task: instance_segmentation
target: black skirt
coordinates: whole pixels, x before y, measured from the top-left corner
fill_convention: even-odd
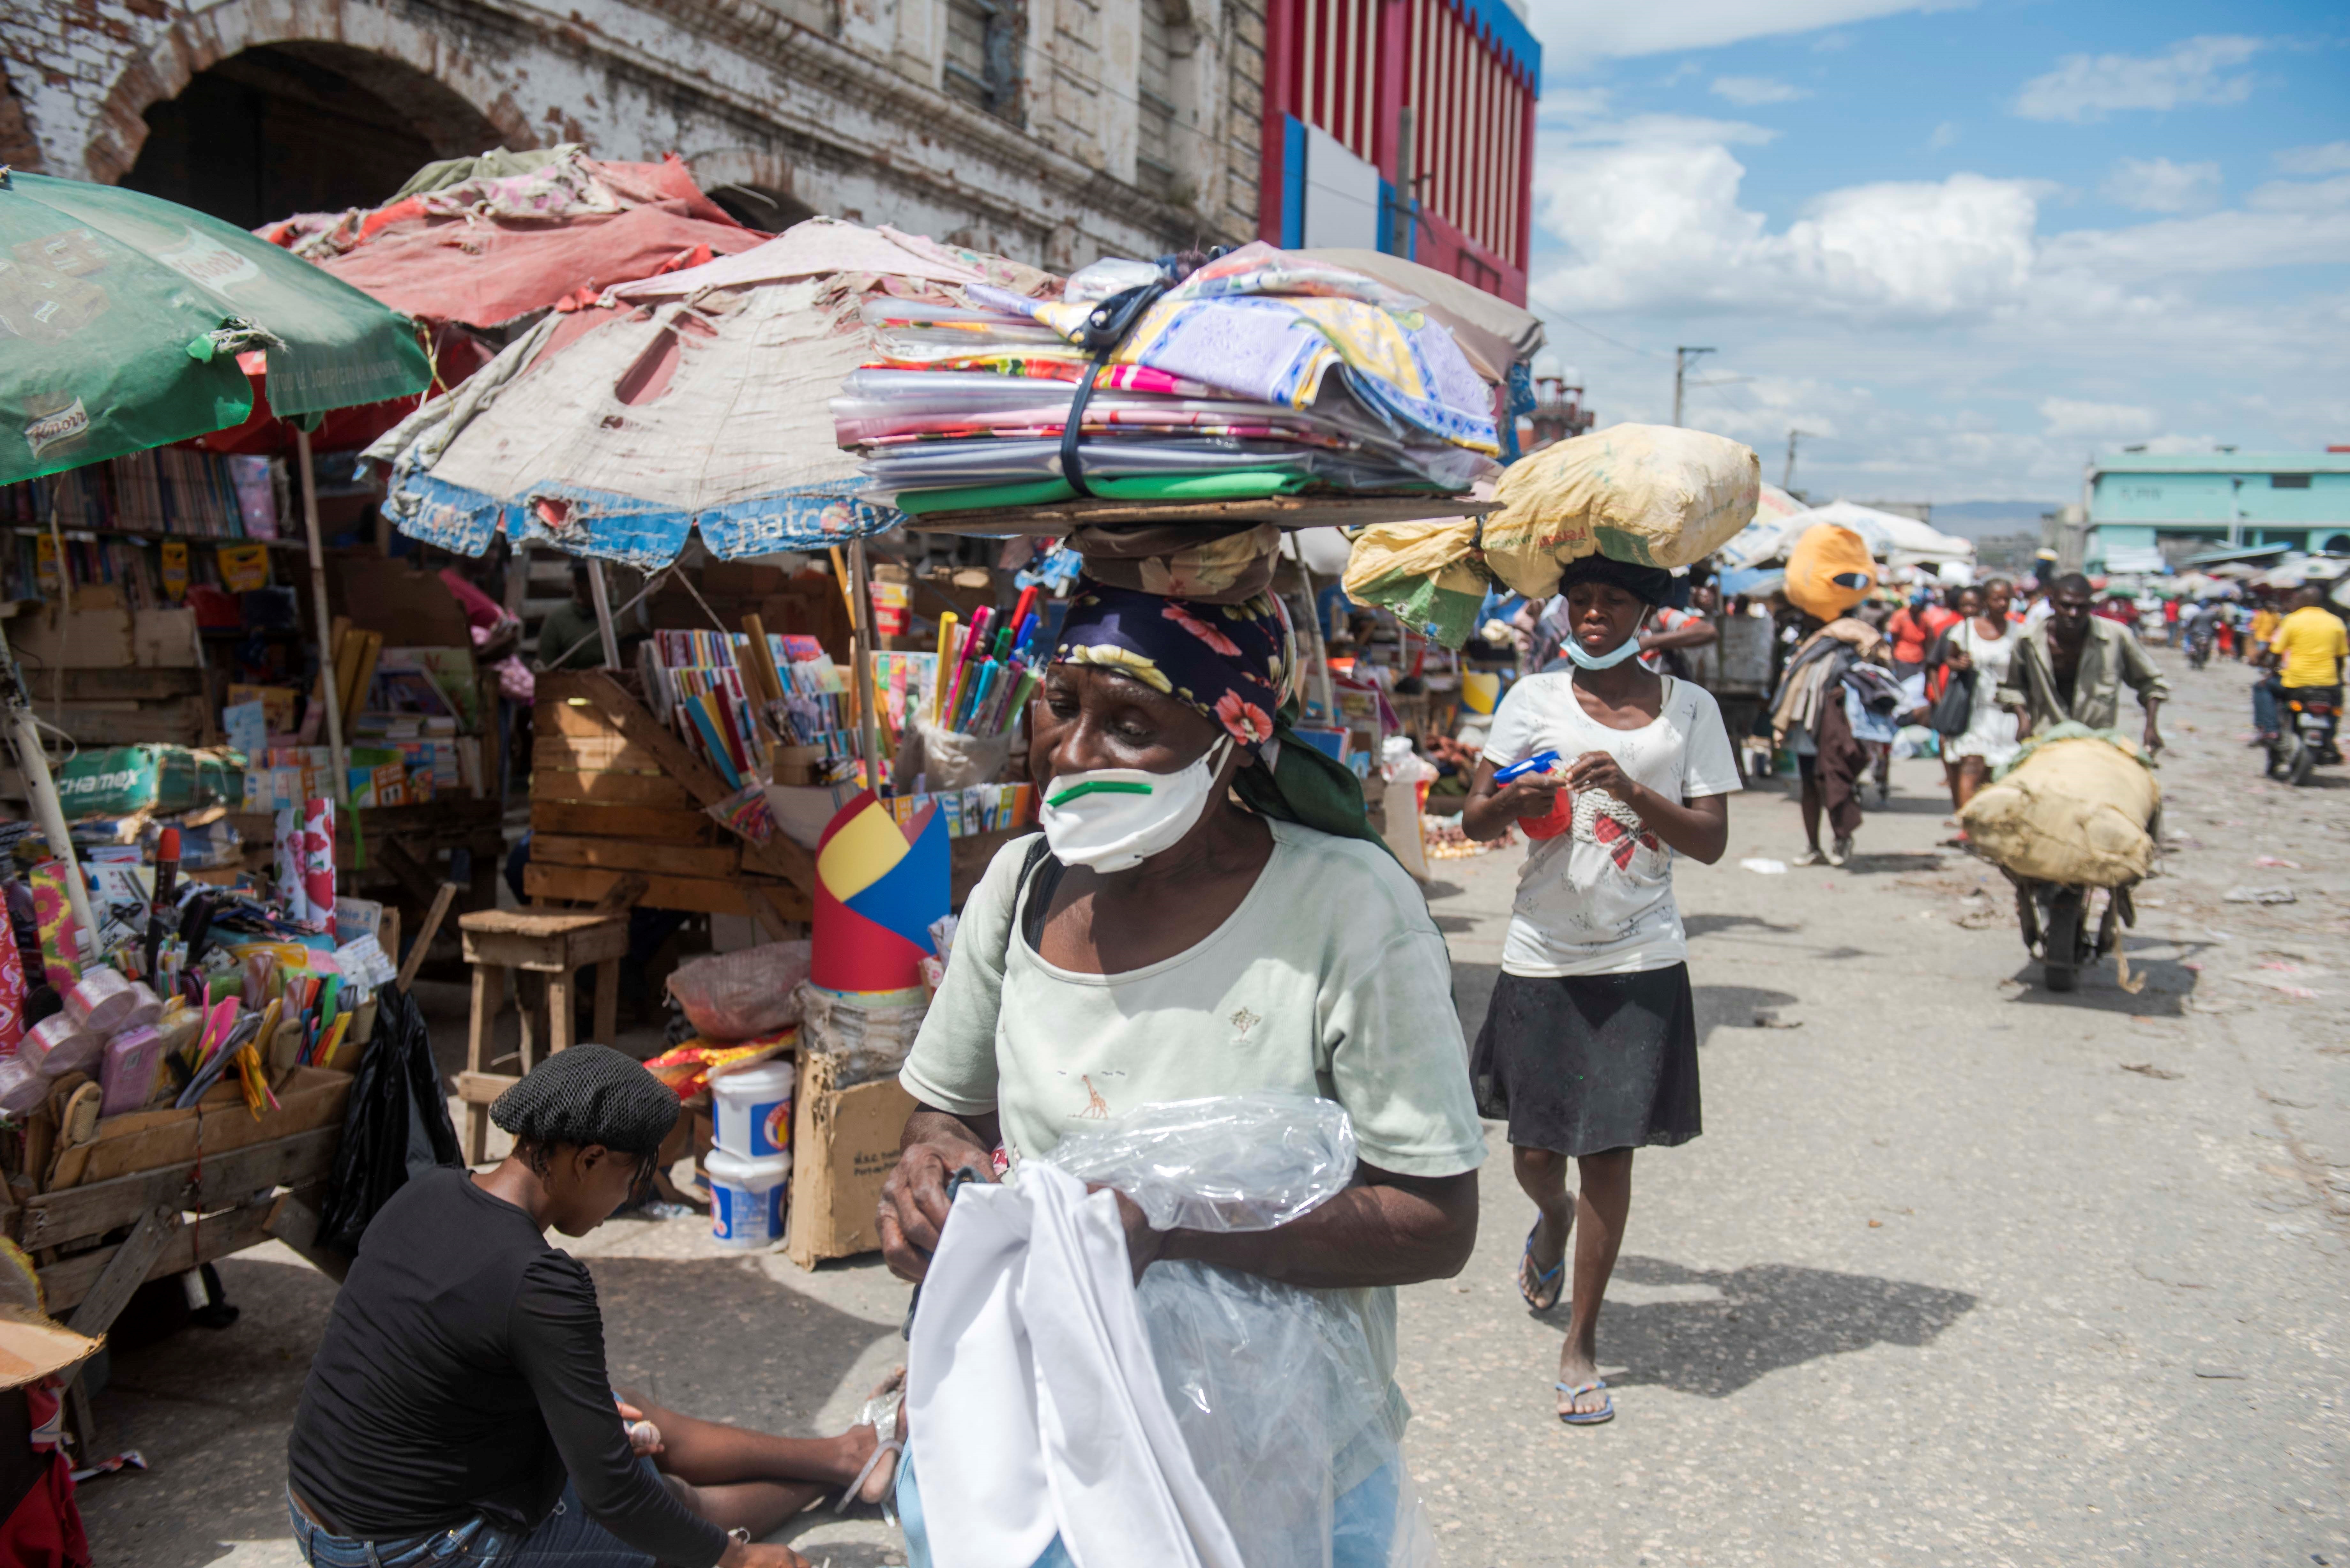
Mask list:
[[[1630,973],[1546,978],[1500,975],[1471,1060],[1472,1081],[1481,1115],[1507,1121],[1510,1144],[1578,1156],[1621,1148],[1684,1143],[1701,1132],[1694,1006],[1685,963]]]

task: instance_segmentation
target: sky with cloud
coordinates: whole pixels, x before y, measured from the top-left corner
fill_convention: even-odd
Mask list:
[[[1575,370],[1602,421],[1669,419],[1675,344],[1717,348],[1693,369],[1686,421],[1751,441],[1778,480],[1791,427],[1804,431],[1795,483],[1818,496],[1912,500],[2077,499],[2084,458],[2132,442],[2165,449],[2302,450],[2350,441],[2350,13],[2313,4],[2119,4],[2106,0],[1527,0],[1545,53],[1534,196],[1534,305],[1549,321],[1548,371]]]

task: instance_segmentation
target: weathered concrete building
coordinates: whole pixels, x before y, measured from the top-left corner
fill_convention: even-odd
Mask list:
[[[574,140],[607,159],[682,154],[703,186],[748,223],[777,229],[816,212],[900,227],[1065,271],[1106,253],[1137,254],[1253,238],[1260,229],[1264,0],[579,0],[562,6],[511,0],[16,0],[0,10],[0,162],[152,191],[249,226],[292,213],[379,203],[421,162],[500,145],[519,149]]]

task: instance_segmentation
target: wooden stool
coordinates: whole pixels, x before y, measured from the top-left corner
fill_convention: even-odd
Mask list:
[[[489,1105],[521,1076],[489,1070],[518,1056],[522,1073],[527,1074],[539,1059],[533,1008],[515,989],[521,1034],[518,1053],[493,1056],[494,1024],[503,1004],[507,970],[545,975],[549,1022],[546,1053],[559,1052],[573,1044],[576,972],[586,965],[596,964],[593,1025],[597,1040],[608,1044],[617,1032],[619,963],[628,950],[628,917],[590,912],[490,909],[460,915],[464,957],[473,969],[466,1070],[458,1076],[458,1095],[464,1106],[464,1154],[470,1165],[485,1161]]]

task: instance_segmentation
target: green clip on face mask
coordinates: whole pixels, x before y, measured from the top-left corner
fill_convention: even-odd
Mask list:
[[[1179,842],[1199,822],[1211,798],[1215,778],[1232,742],[1225,736],[1191,764],[1173,774],[1156,774],[1136,769],[1090,770],[1055,775],[1045,789],[1039,817],[1053,854],[1065,865],[1084,866],[1103,873],[1127,870]]]

